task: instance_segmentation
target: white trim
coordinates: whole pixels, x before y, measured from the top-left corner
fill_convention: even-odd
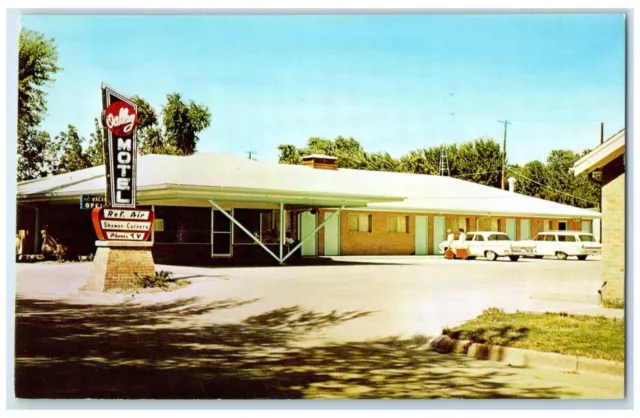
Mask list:
[[[537,218],[550,219],[565,219],[569,216],[574,216],[589,219],[597,219],[601,218],[601,213],[593,211],[593,214],[571,215],[566,214],[526,213],[521,213],[511,212],[513,213],[478,212],[466,210],[439,210],[414,208],[400,209],[396,207],[387,207],[365,208],[360,207],[354,208],[350,207],[345,210],[351,212],[380,212],[397,213],[421,215],[425,214],[440,215],[459,215],[505,217],[524,217],[533,219]],[[328,211],[333,210],[330,208],[322,208]]]
[[[574,175],[576,176],[584,172],[589,172],[601,167],[612,161],[625,152],[625,142],[626,132],[624,128],[613,136],[593,150],[581,158],[574,164],[573,169]]]

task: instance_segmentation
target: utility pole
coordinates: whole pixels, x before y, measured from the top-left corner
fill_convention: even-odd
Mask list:
[[[248,154],[248,159],[253,160],[254,160],[253,156],[255,156],[253,155],[258,153],[252,150],[249,150],[249,151],[244,152]]]
[[[501,189],[503,190],[505,189],[506,171],[506,151],[507,129],[507,125],[512,123],[507,120],[500,120],[497,122],[504,124],[504,128],[503,149],[502,174],[501,179]]]

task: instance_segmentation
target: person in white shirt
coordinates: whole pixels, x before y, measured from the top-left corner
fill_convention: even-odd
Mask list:
[[[455,243],[452,243],[450,248],[455,252],[458,248],[459,249],[465,248],[466,236],[464,229],[460,228],[459,230],[459,234],[458,239]]]
[[[447,241],[446,248],[451,249],[455,238],[453,231],[451,229],[447,229]]]

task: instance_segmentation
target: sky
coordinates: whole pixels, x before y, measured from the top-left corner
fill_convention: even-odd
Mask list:
[[[607,137],[625,126],[625,16],[605,15],[471,15],[215,16],[23,16],[20,25],[55,39],[62,69],[48,88],[48,113],[42,127],[54,136],[72,123],[87,140],[101,111],[100,82],[104,82],[126,95],[141,95],[159,112],[169,93],[178,92],[184,99],[208,106],[212,115],[210,127],[199,134],[198,152],[224,152],[244,156],[251,149],[259,160],[277,162],[279,144],[305,145],[309,137],[355,137],[368,152],[387,151],[395,158],[415,149],[490,137],[502,142],[504,127],[498,120],[509,120],[507,150],[508,162],[522,164],[535,159],[544,160],[552,149],[582,150],[599,144],[600,122],[604,122]]]

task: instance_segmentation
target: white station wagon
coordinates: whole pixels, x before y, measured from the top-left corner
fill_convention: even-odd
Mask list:
[[[575,256],[580,260],[585,260],[590,255],[597,255],[601,254],[602,245],[596,240],[593,234],[579,231],[547,231],[538,233],[535,240],[536,248],[536,258],[541,258],[545,256],[554,256],[561,260],[565,260],[570,256]]]
[[[512,261],[518,261],[521,256],[530,256],[535,255],[535,243],[531,241],[514,241],[505,233],[493,231],[476,231],[467,234],[464,247],[468,249],[469,259],[474,259],[477,257],[486,257],[489,261],[494,261],[499,257],[508,257]],[[446,241],[439,245],[440,252],[444,254],[448,246],[448,242]]]

